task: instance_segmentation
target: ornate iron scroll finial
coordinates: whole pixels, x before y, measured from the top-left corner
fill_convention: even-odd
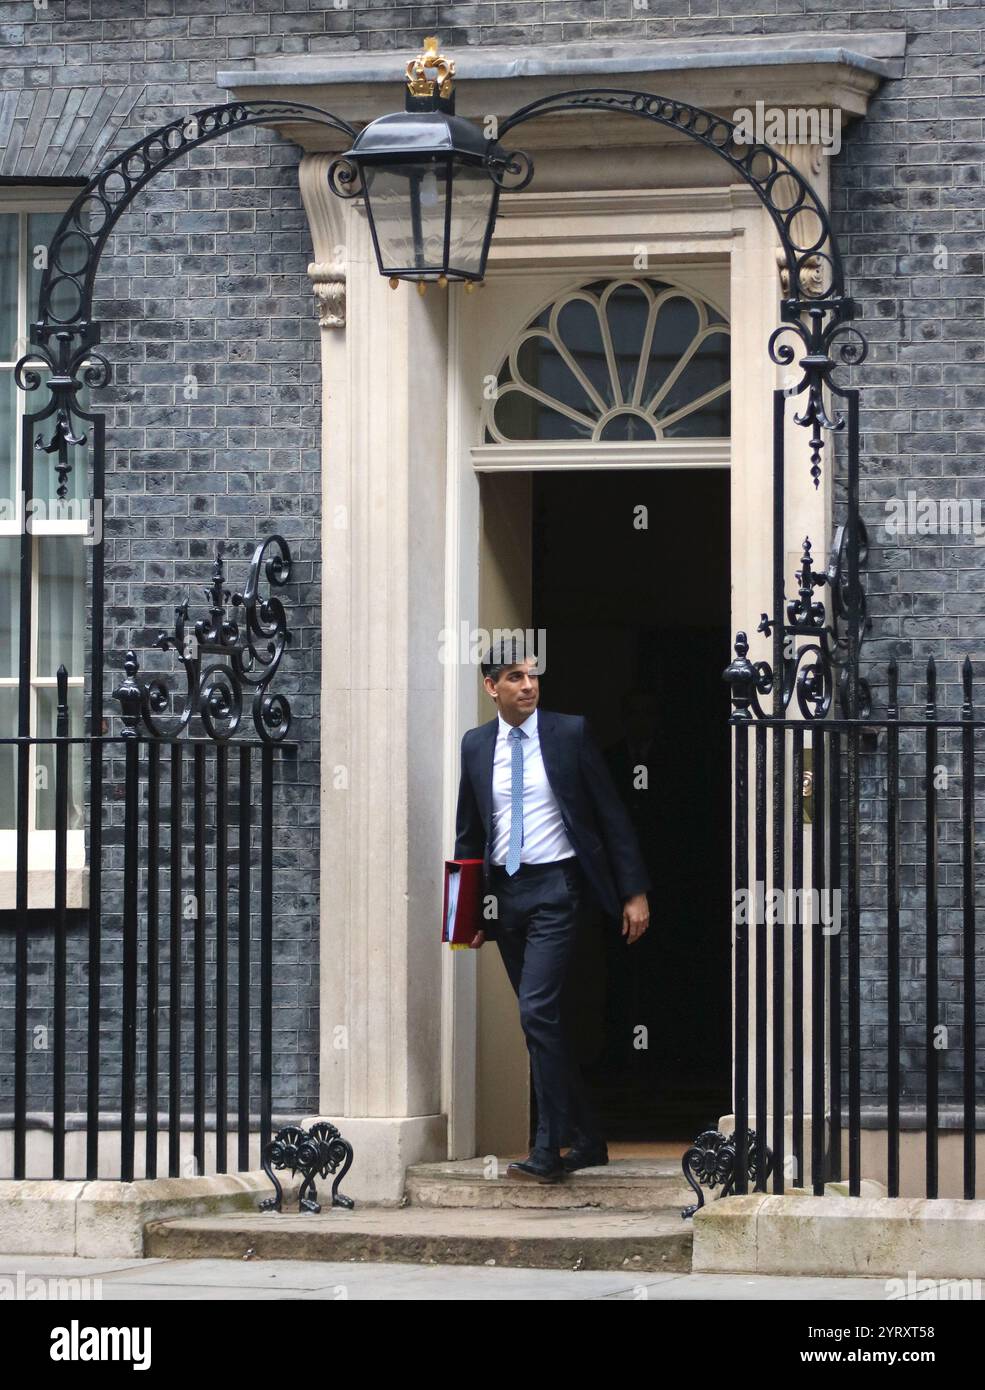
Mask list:
[[[143,695],[142,687],[138,683],[136,679],[139,670],[139,666],[135,652],[130,648],[126,654],[124,665],[125,678],[113,693],[113,697],[121,706],[124,729],[123,737],[138,738]]]
[[[758,695],[768,693],[772,687],[772,674],[767,663],[762,661],[754,664],[748,660],[749,643],[745,631],[738,631],[734,644],[735,657],[723,673],[723,679],[731,686],[731,698],[734,709],[732,718],[736,720],[750,720],[754,711],[757,717],[762,717],[762,710],[759,704]]]
[[[846,422],[844,415],[825,406],[825,391],[841,397],[846,393],[831,379],[838,368],[859,365],[866,359],[868,349],[865,337],[851,321],[856,305],[846,297],[835,303],[823,302],[797,307],[799,312],[792,316],[785,305],[784,321],[772,334],[769,341],[769,356],[777,365],[789,367],[798,355],[790,341],[781,341],[787,334],[800,339],[805,352],[796,362],[802,373],[800,380],[786,388],[787,395],[797,396],[807,391],[807,401],[802,411],[793,416],[795,423],[811,430],[809,444],[811,463],[810,472],[815,488],[819,488],[821,473],[821,454],[825,444],[824,434],[844,431]],[[809,320],[804,323],[801,313]]]
[[[242,595],[226,588],[223,558],[219,551],[213,564],[211,585],[203,591],[210,603],[209,616],[189,626],[189,603],[186,598],[176,609],[173,633],[159,632],[155,646],[175,652],[185,672],[187,691],[183,709],[170,729],[159,726],[157,718],[171,709],[171,693],[160,678],[142,682],[137,679],[139,667],[134,651],[128,651],[124,665],[125,678],[113,695],[122,708],[125,736],[179,737],[196,713],[209,738],[222,743],[236,735],[244,713],[244,695],[252,689],[252,716],[257,735],[264,742],[281,742],[287,735],[292,714],[286,697],[268,691],[290,638],[285,608],[277,596],[261,597],[260,581],[282,588],[290,578],[291,558],[286,540],[275,534],[258,546],[252,556],[247,584]],[[243,610],[241,624],[228,617],[228,607]]]
[[[813,572],[812,544],[809,537],[804,537],[799,575],[798,598],[787,602],[788,624],[798,631],[808,628],[823,632],[825,627],[825,609],[823,603],[813,601],[813,589],[827,584],[827,574]]]
[[[871,622],[866,613],[864,588],[857,578],[853,585],[847,562],[847,528],[841,525],[836,532],[826,571],[815,571],[811,539],[805,536],[797,579],[797,597],[785,600],[781,617],[763,614],[757,630],[769,638],[779,626],[783,656],[779,675],[766,660],[753,664],[747,660],[748,644],[745,632],[738,632],[735,644],[736,657],[722,675],[732,688],[733,720],[765,717],[757,696],[773,692],[775,679],[780,681],[781,711],[785,718],[794,694],[801,714],[807,720],[825,719],[830,713],[834,697],[836,669],[841,669],[837,690],[844,718],[849,716],[848,677],[851,661],[846,627],[854,623],[862,638]],[[865,719],[871,714],[871,693],[867,680],[857,675],[858,717]],[[863,568],[867,557],[867,533],[860,518],[857,522],[858,565]],[[814,599],[814,590],[824,586],[830,591],[830,618],[823,603]]]

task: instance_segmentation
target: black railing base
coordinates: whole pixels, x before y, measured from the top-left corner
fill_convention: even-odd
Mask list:
[[[316,1173],[324,1180],[330,1172],[336,1174],[331,1191],[331,1205],[353,1210],[355,1201],[338,1191],[339,1185],[353,1162],[353,1147],[333,1124],[319,1121],[308,1131],[297,1125],[284,1126],[267,1144],[262,1154],[262,1166],[275,1189],[275,1195],[260,1202],[260,1210],[281,1212],[283,1191],[272,1169],[289,1170],[293,1175],[300,1171],[304,1176],[298,1199],[298,1212],[321,1212],[314,1181]]]
[[[701,1133],[682,1157],[682,1167],[684,1176],[698,1198],[697,1203],[682,1209],[682,1219],[689,1219],[705,1204],[701,1184],[712,1190],[722,1185],[722,1198],[731,1195],[735,1179],[736,1142],[734,1132],[727,1135],[718,1130],[710,1129]],[[756,1132],[750,1129],[747,1133],[747,1177],[754,1183],[758,1180],[757,1163]],[[772,1151],[767,1147],[765,1151],[765,1163],[764,1184],[772,1170],[773,1158]]]

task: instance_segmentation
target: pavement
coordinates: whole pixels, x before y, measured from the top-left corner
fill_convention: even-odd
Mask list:
[[[568,1301],[574,1300],[701,1301],[887,1301],[886,1279],[793,1277],[732,1274],[638,1273],[490,1267],[486,1266],[239,1259],[110,1259],[0,1255],[0,1299],[74,1299],[101,1301],[339,1300],[343,1299],[429,1301],[511,1300]]]

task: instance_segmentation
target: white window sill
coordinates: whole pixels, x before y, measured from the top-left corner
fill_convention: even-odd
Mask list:
[[[53,909],[55,901],[55,876],[53,870],[31,869],[28,873],[28,909]],[[89,904],[89,868],[68,869],[66,887],[66,905],[69,909],[86,908]],[[4,868],[0,873],[0,910],[12,910],[16,908],[16,872]]]
[[[55,835],[53,831],[32,831],[29,837],[28,870],[28,909],[53,909],[55,900]],[[85,908],[89,902],[89,870],[85,863],[84,834],[80,830],[68,832],[66,845],[67,861],[66,904],[68,908]],[[0,836],[0,910],[16,909],[16,834],[12,831],[1,831]]]

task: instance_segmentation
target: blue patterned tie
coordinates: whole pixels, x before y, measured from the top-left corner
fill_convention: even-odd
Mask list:
[[[520,867],[520,853],[523,840],[523,752],[521,740],[527,737],[523,731],[515,727],[510,731],[509,738],[512,742],[511,787],[511,815],[509,843],[505,866],[508,875],[513,875]]]

